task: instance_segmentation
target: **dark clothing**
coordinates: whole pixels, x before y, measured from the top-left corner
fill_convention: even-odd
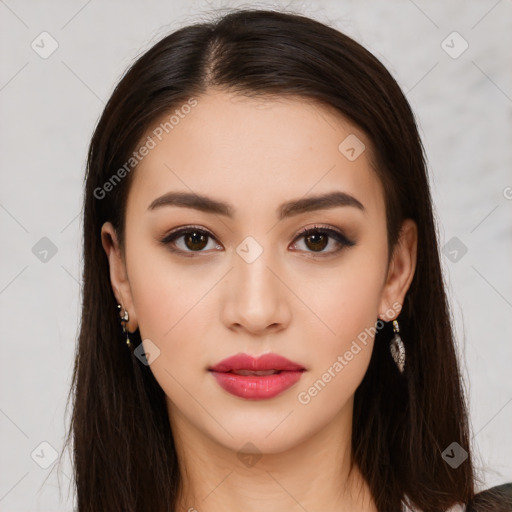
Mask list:
[[[467,505],[466,512],[512,512],[512,483],[508,483],[502,485],[496,486],[486,490],[477,493],[472,501]]]

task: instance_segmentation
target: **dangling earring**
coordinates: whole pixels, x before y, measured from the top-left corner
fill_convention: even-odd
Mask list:
[[[399,334],[399,326],[397,320],[393,320],[393,325],[394,335],[390,343],[390,351],[393,358],[401,374],[404,372],[405,361],[406,357],[404,344]]]
[[[124,314],[122,315],[120,320],[122,324],[123,333],[126,337],[126,343],[129,348],[133,347],[132,346],[129,336],[129,332],[126,329],[126,324],[129,320],[129,315],[127,310],[124,310]],[[124,308],[119,304],[118,303],[117,307],[120,312],[122,308],[123,310]]]

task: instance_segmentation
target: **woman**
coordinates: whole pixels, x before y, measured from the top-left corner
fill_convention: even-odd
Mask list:
[[[459,510],[474,499],[475,477],[469,440],[468,419],[441,270],[425,158],[412,111],[398,85],[381,63],[359,44],[334,29],[300,15],[260,10],[237,10],[211,23],[194,24],[168,35],[138,59],[120,81],[101,116],[90,145],[84,204],[84,277],[82,320],[73,379],[73,416],[67,442],[72,436],[79,511],[345,510],[349,511]]]

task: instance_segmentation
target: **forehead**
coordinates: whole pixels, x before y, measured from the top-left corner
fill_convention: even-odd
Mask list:
[[[146,209],[154,198],[168,191],[192,192],[211,195],[235,205],[235,212],[256,204],[262,208],[271,207],[289,199],[339,190],[353,195],[370,209],[384,208],[380,183],[370,163],[370,141],[362,131],[334,110],[304,98],[268,97],[250,98],[223,91],[209,90],[206,94],[196,97],[196,106],[180,109],[179,105],[156,120],[142,139],[142,143],[151,139],[153,146],[141,160],[135,170],[128,200],[137,208]]]

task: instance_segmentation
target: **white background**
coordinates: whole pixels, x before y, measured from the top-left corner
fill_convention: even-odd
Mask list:
[[[456,236],[468,249],[456,263],[443,254],[442,259],[470,401],[472,431],[476,460],[485,487],[512,481],[512,384],[511,373],[512,351],[512,204],[511,141],[512,87],[512,5],[510,0],[452,1],[397,0],[258,3],[145,0],[133,1],[4,1],[0,2],[1,65],[0,84],[1,147],[0,156],[0,227],[2,236],[0,278],[1,357],[0,362],[0,511],[72,511],[73,497],[68,491],[71,469],[68,461],[59,477],[53,466],[43,470],[31,457],[32,452],[50,454],[46,441],[60,453],[67,420],[64,409],[70,382],[78,325],[80,302],[82,185],[87,144],[105,103],[126,67],[141,53],[166,34],[182,26],[208,17],[209,10],[232,6],[289,7],[345,31],[373,52],[397,79],[415,110],[428,157],[441,246]],[[56,51],[44,60],[30,45],[45,30],[59,43]],[[441,45],[456,30],[470,46],[454,60]],[[55,255],[42,263],[31,250],[42,237],[48,237],[57,248]],[[464,41],[450,38],[446,41],[457,50]]]

